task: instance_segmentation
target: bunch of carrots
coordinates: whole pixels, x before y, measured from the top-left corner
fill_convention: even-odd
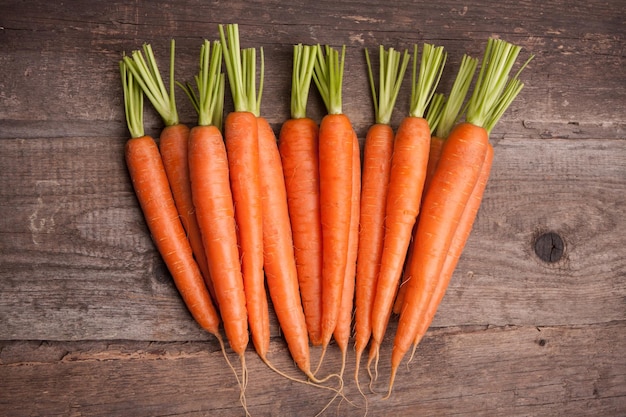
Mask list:
[[[342,394],[344,368],[350,340],[354,340],[357,386],[361,357],[369,345],[367,367],[372,383],[382,344],[392,313],[399,317],[391,355],[391,372],[387,397],[391,394],[398,367],[411,347],[416,348],[432,322],[468,238],[485,189],[494,157],[488,134],[524,86],[518,76],[532,57],[511,76],[521,48],[499,39],[489,39],[479,68],[479,59],[464,55],[449,94],[437,92],[448,55],[442,46],[426,45],[402,52],[380,45],[377,77],[369,52],[365,52],[375,116],[362,145],[341,103],[346,46],[294,45],[290,115],[276,135],[261,111],[264,69],[263,49],[241,48],[237,24],[219,25],[219,39],[201,44],[198,72],[192,83],[175,81],[174,46],[171,42],[167,87],[149,44],[120,60],[127,125],[130,133],[125,152],[129,173],[149,231],[191,315],[203,329],[216,337],[240,387],[244,409],[247,377],[245,353],[251,338],[256,353],[272,370],[288,378]],[[269,359],[271,304],[292,358],[306,378],[300,379],[276,368]],[[392,114],[412,57],[410,108],[395,131],[391,125]],[[147,98],[165,123],[157,141],[143,133],[143,98]],[[197,124],[191,128],[180,123],[176,107],[175,88],[183,90],[197,112]],[[341,371],[324,377],[316,376],[332,339],[343,354]],[[307,102],[314,83],[328,113],[318,123],[307,115]],[[222,326],[229,346],[240,360],[241,373],[230,364],[221,333]],[[226,83],[230,88],[234,109],[224,111]],[[311,362],[312,346],[322,349],[316,368]],[[324,383],[335,376],[339,381],[338,389]]]

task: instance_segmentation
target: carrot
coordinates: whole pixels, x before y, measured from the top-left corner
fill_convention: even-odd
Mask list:
[[[391,312],[411,235],[420,207],[421,196],[425,178],[431,133],[428,121],[424,118],[427,105],[430,101],[440,78],[446,57],[443,47],[435,47],[429,44],[425,44],[422,51],[422,58],[419,67],[419,79],[417,72],[417,44],[414,48],[414,57],[411,102],[409,114],[402,120],[395,138],[386,205],[385,232],[381,262],[372,312],[372,339],[369,362],[378,357],[378,351],[383,339]]]
[[[487,170],[491,163],[488,153],[490,148],[489,134],[497,121],[523,87],[518,78],[519,72],[509,81],[508,75],[518,56],[521,48],[501,40],[489,39],[486,48],[475,88],[469,100],[465,121],[457,124],[448,136],[428,193],[425,197],[416,235],[412,261],[409,267],[410,280],[401,313],[392,351],[392,365],[388,397],[391,393],[399,364],[411,344],[415,343],[421,323],[426,320],[434,294],[444,289],[437,290],[447,256],[456,257],[461,255],[450,251],[462,249],[458,244],[451,246],[458,228],[462,230],[472,225],[461,224],[462,219],[467,222],[473,221],[472,216],[464,214],[473,193],[477,186],[482,171]]]
[[[353,142],[352,190],[351,215],[347,259],[347,263],[344,278],[342,294],[337,322],[333,335],[342,355],[342,365],[339,374],[341,378],[344,372],[347,355],[348,345],[351,333],[351,329],[354,306],[354,302],[356,279],[356,270],[359,245],[360,203],[361,181],[361,161],[359,141],[355,134]]]
[[[216,301],[215,293],[209,271],[205,253],[192,199],[189,175],[187,152],[189,129],[185,124],[180,123],[176,106],[174,87],[175,82],[174,68],[175,42],[172,38],[170,52],[169,92],[166,88],[161,77],[159,70],[151,45],[143,44],[143,53],[138,50],[132,52],[132,59],[126,57],[130,69],[134,74],[146,96],[162,119],[165,125],[160,134],[159,141],[159,148],[175,203],[194,255],[213,300]]]
[[[255,348],[260,357],[266,358],[269,347],[269,312],[263,267],[263,226],[261,196],[261,187],[259,175],[259,147],[257,117],[254,110],[258,107],[256,88],[256,52],[254,48],[240,49],[238,24],[229,24],[224,31],[224,25],[219,25],[220,40],[235,109],[227,115],[224,124],[224,134],[229,164],[231,188],[235,205],[235,212],[239,235],[239,244],[241,248],[241,260],[249,325]],[[260,84],[259,91],[263,90]]]
[[[268,288],[279,323],[292,357],[298,366],[310,379],[314,379],[310,366],[309,342],[305,318],[300,297],[287,200],[284,178],[275,134],[265,118],[259,117],[259,126],[260,158],[263,171],[261,178],[261,184],[262,206],[264,211],[272,214],[263,217],[264,257]]]
[[[431,130],[431,137],[428,155],[428,160],[421,199],[422,201],[428,189],[442,149],[443,144],[443,140],[433,134],[441,118],[441,114],[445,101],[445,96],[440,93],[435,93],[432,99],[425,117]],[[399,314],[406,290],[406,284],[408,280],[407,270],[407,266],[410,262],[414,243],[414,237],[419,219],[419,212],[413,227],[410,240],[405,259],[399,286],[397,290],[392,310],[394,314]]]
[[[444,94],[436,93],[433,97],[426,118],[431,129],[431,137],[427,164],[422,193],[422,201],[429,187],[444,144],[444,140],[432,134],[433,133],[440,118],[445,99]],[[399,314],[402,306],[407,287],[408,277],[407,266],[411,261],[414,244],[414,238],[419,220],[419,213],[412,230],[411,237],[407,251],[399,287],[397,291],[393,307],[393,314]]]
[[[193,91],[191,84],[181,85],[187,93],[198,115],[198,124],[190,130],[188,153],[193,202],[197,210],[199,222],[211,274],[214,279],[215,290],[224,324],[225,331],[231,347],[238,356],[242,367],[242,378],[237,377],[241,391],[240,400],[248,416],[245,398],[245,390],[247,382],[247,371],[244,354],[248,341],[247,314],[245,306],[245,298],[239,254],[234,208],[230,186],[227,156],[222,133],[220,129],[222,119],[225,83],[224,75],[221,71],[221,45],[216,40],[212,43],[206,40],[202,44],[200,56],[200,72],[195,77],[198,94]]]
[[[340,311],[343,287],[348,259],[352,197],[352,188],[353,158],[355,134],[349,117],[342,112],[341,94],[345,54],[345,44],[342,48],[341,58],[336,49],[327,45],[324,50],[318,45],[318,55],[314,70],[313,78],[328,111],[320,123],[319,136],[320,213],[322,232],[322,321],[321,325],[322,345],[322,359],[335,329]]]
[[[489,143],[487,150],[476,185],[472,191],[467,204],[459,220],[459,224],[450,243],[450,247],[440,273],[440,276],[435,286],[428,305],[425,311],[423,319],[418,322],[416,337],[413,343],[415,349],[428,329],[444,296],[449,283],[465,245],[469,237],[476,216],[478,212],[490,173],[493,160],[493,147]]]
[[[279,323],[291,354],[298,367],[310,378],[314,378],[310,369],[309,343],[305,318],[300,297],[298,280],[287,200],[285,181],[276,136],[266,118],[260,115],[260,109],[264,72],[263,52],[261,48],[261,67],[259,89],[257,98],[249,108],[256,118],[259,164],[262,168],[259,182],[262,219],[263,264],[265,270],[267,285]],[[254,69],[255,59],[254,49],[244,49],[243,67],[248,68],[246,85],[254,86],[256,73]],[[236,26],[230,26],[229,38],[233,41],[237,37]],[[260,357],[274,370],[265,353]]]
[[[367,49],[365,50],[371,91],[374,105],[375,123],[370,126],[365,139],[360,210],[360,227],[357,262],[355,312],[355,348],[356,360],[355,379],[358,385],[358,377],[360,360],[371,335],[371,315],[383,246],[386,199],[390,173],[394,138],[394,131],[390,124],[392,113],[410,57],[407,50],[401,59],[402,54],[392,48],[386,49],[381,45],[379,49],[379,78],[377,94],[372,67]]]
[[[291,117],[282,125],[279,136],[279,149],[285,182],[288,206],[290,217],[300,293],[310,342],[314,345],[321,345],[322,284],[321,280],[322,260],[322,244],[320,214],[319,187],[318,126],[316,122],[306,115],[306,107],[317,51],[316,46],[298,44],[294,46],[294,55],[291,98]]]
[[[447,100],[443,98],[438,99],[436,93],[433,99],[427,117],[432,132],[430,149],[424,188],[422,195],[422,200],[429,188],[442,151],[445,140],[454,126],[459,120],[463,114],[462,107],[471,84],[478,62],[477,58],[472,58],[468,55],[464,55],[454,82]],[[398,292],[394,306],[394,313],[399,314],[401,309],[405,293],[407,288],[406,283],[408,279],[407,269],[405,268],[401,285]],[[412,239],[409,247],[405,266],[410,263],[414,239]],[[414,227],[413,237],[415,234],[416,227]],[[430,119],[436,119],[431,122]],[[434,106],[432,104],[439,104]]]
[[[130,70],[126,61],[122,60],[120,66],[124,95],[126,118],[131,137],[125,147],[125,158],[135,192],[154,242],[165,263],[184,302],[197,323],[205,330],[213,335],[221,342],[219,330],[220,319],[212,303],[200,271],[196,263],[177,212],[157,145],[153,138],[144,134],[142,111],[143,111],[143,95],[136,78]]]

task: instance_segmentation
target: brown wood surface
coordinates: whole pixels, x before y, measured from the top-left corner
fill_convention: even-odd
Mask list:
[[[383,45],[403,49],[424,41],[444,45],[450,56],[441,89],[447,92],[463,52],[479,56],[488,37],[497,36],[523,46],[522,57],[536,56],[521,77],[527,85],[492,133],[496,160],[475,227],[436,319],[410,364],[401,368],[392,398],[381,400],[389,373],[388,358],[396,322],[394,317],[383,348],[375,394],[369,394],[365,371],[360,380],[368,399],[368,415],[626,416],[626,146],[625,9],[621,1],[502,1],[496,6],[480,2],[346,1],[197,1],[103,2],[27,0],[0,3],[0,375],[0,416],[242,416],[237,384],[214,339],[201,331],[190,317],[150,239],[124,166],[123,147],[127,137],[117,63],[122,55],[149,42],[165,64],[171,37],[177,41],[177,79],[188,80],[195,72],[202,38],[215,39],[218,23],[239,23],[243,46],[264,47],[266,72],[262,111],[276,131],[288,116],[292,45],[296,42],[347,45],[344,107],[362,141],[373,116],[363,50]],[[246,401],[253,416],[314,416],[332,399],[332,392],[286,380],[266,368],[250,348],[246,357],[250,375]],[[353,355],[346,368],[346,401],[335,400],[323,415],[363,416],[365,404],[353,381]],[[286,372],[299,378],[272,316],[271,360]],[[182,121],[193,125],[195,115],[181,90],[177,97]],[[394,127],[407,110],[409,91],[405,82],[393,120]],[[324,363],[324,372],[338,371],[341,358],[333,345]],[[147,106],[146,131],[157,136],[162,124]],[[324,110],[315,92],[309,107],[311,116],[319,120]],[[563,240],[563,246],[538,243],[549,232]]]

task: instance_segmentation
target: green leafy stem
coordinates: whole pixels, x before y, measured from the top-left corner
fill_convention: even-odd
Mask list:
[[[386,51],[382,44],[379,48],[379,70],[378,95],[376,91],[375,80],[373,72],[368,50],[365,48],[365,54],[374,107],[376,123],[385,124],[389,124],[395,104],[410,58],[408,51],[403,54],[389,47]]]

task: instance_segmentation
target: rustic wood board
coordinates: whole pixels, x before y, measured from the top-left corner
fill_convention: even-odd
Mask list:
[[[165,62],[170,39],[176,39],[178,79],[191,78],[202,38],[215,39],[219,23],[239,22],[243,45],[265,48],[266,74],[262,111],[277,132],[288,115],[292,44],[296,42],[347,45],[344,107],[362,141],[373,116],[363,50],[382,44],[402,49],[424,41],[444,45],[450,56],[441,89],[447,92],[463,52],[478,56],[489,36],[498,36],[523,46],[522,57],[536,56],[522,76],[526,87],[491,135],[496,160],[475,228],[435,321],[408,368],[402,368],[391,399],[369,396],[369,415],[626,415],[626,362],[622,356],[626,335],[626,201],[626,77],[624,47],[626,13],[621,1],[528,2],[502,1],[497,7],[474,2],[316,2],[317,8],[304,1],[161,1],[137,3],[27,0],[0,3],[0,329],[0,415],[38,415],[242,415],[237,386],[215,340],[201,331],[189,316],[150,240],[124,166],[123,147],[128,135],[124,120],[117,60],[146,41]],[[252,415],[314,415],[331,399],[331,393],[277,377],[249,351],[247,358],[251,376],[246,398]],[[346,395],[357,407],[335,400],[324,415],[364,415],[363,402],[352,380],[353,362],[346,367]],[[281,369],[297,375],[272,316],[272,359]],[[552,262],[541,260],[540,236],[557,236],[564,242]],[[395,317],[384,345],[377,390],[385,389]],[[194,124],[193,110],[181,92],[177,98],[182,121]],[[392,124],[396,126],[408,106],[408,83],[400,96]],[[156,114],[147,108],[146,131],[156,136],[162,126]],[[310,115],[319,120],[324,112],[319,96],[311,94]],[[338,370],[340,357],[334,348],[325,360],[325,371]]]
[[[448,416],[623,415],[626,410],[624,395],[625,369],[615,365],[623,361],[622,345],[626,342],[624,321],[586,326],[533,327],[529,326],[473,327],[438,329],[427,336],[410,364],[400,370],[398,383],[391,399],[383,400],[381,393],[370,394],[365,371],[360,379],[367,398],[368,415],[385,416],[444,415]],[[242,415],[238,387],[221,354],[211,342],[130,342],[126,341],[68,342],[25,342],[2,344],[0,375],[4,388],[0,393],[0,402],[6,415],[79,415],[102,416],[116,415],[151,416],[157,415],[226,416]],[[246,392],[251,415],[274,416],[315,415],[332,400],[334,393],[278,377],[250,352],[248,363],[250,380]],[[345,401],[334,400],[324,415],[364,416],[365,401],[358,391],[353,379],[354,366],[350,364],[346,367]],[[270,354],[277,366],[292,375],[297,375],[283,343],[273,340]],[[383,360],[375,390],[385,392],[389,368]],[[331,357],[337,356],[337,350],[331,349]]]

